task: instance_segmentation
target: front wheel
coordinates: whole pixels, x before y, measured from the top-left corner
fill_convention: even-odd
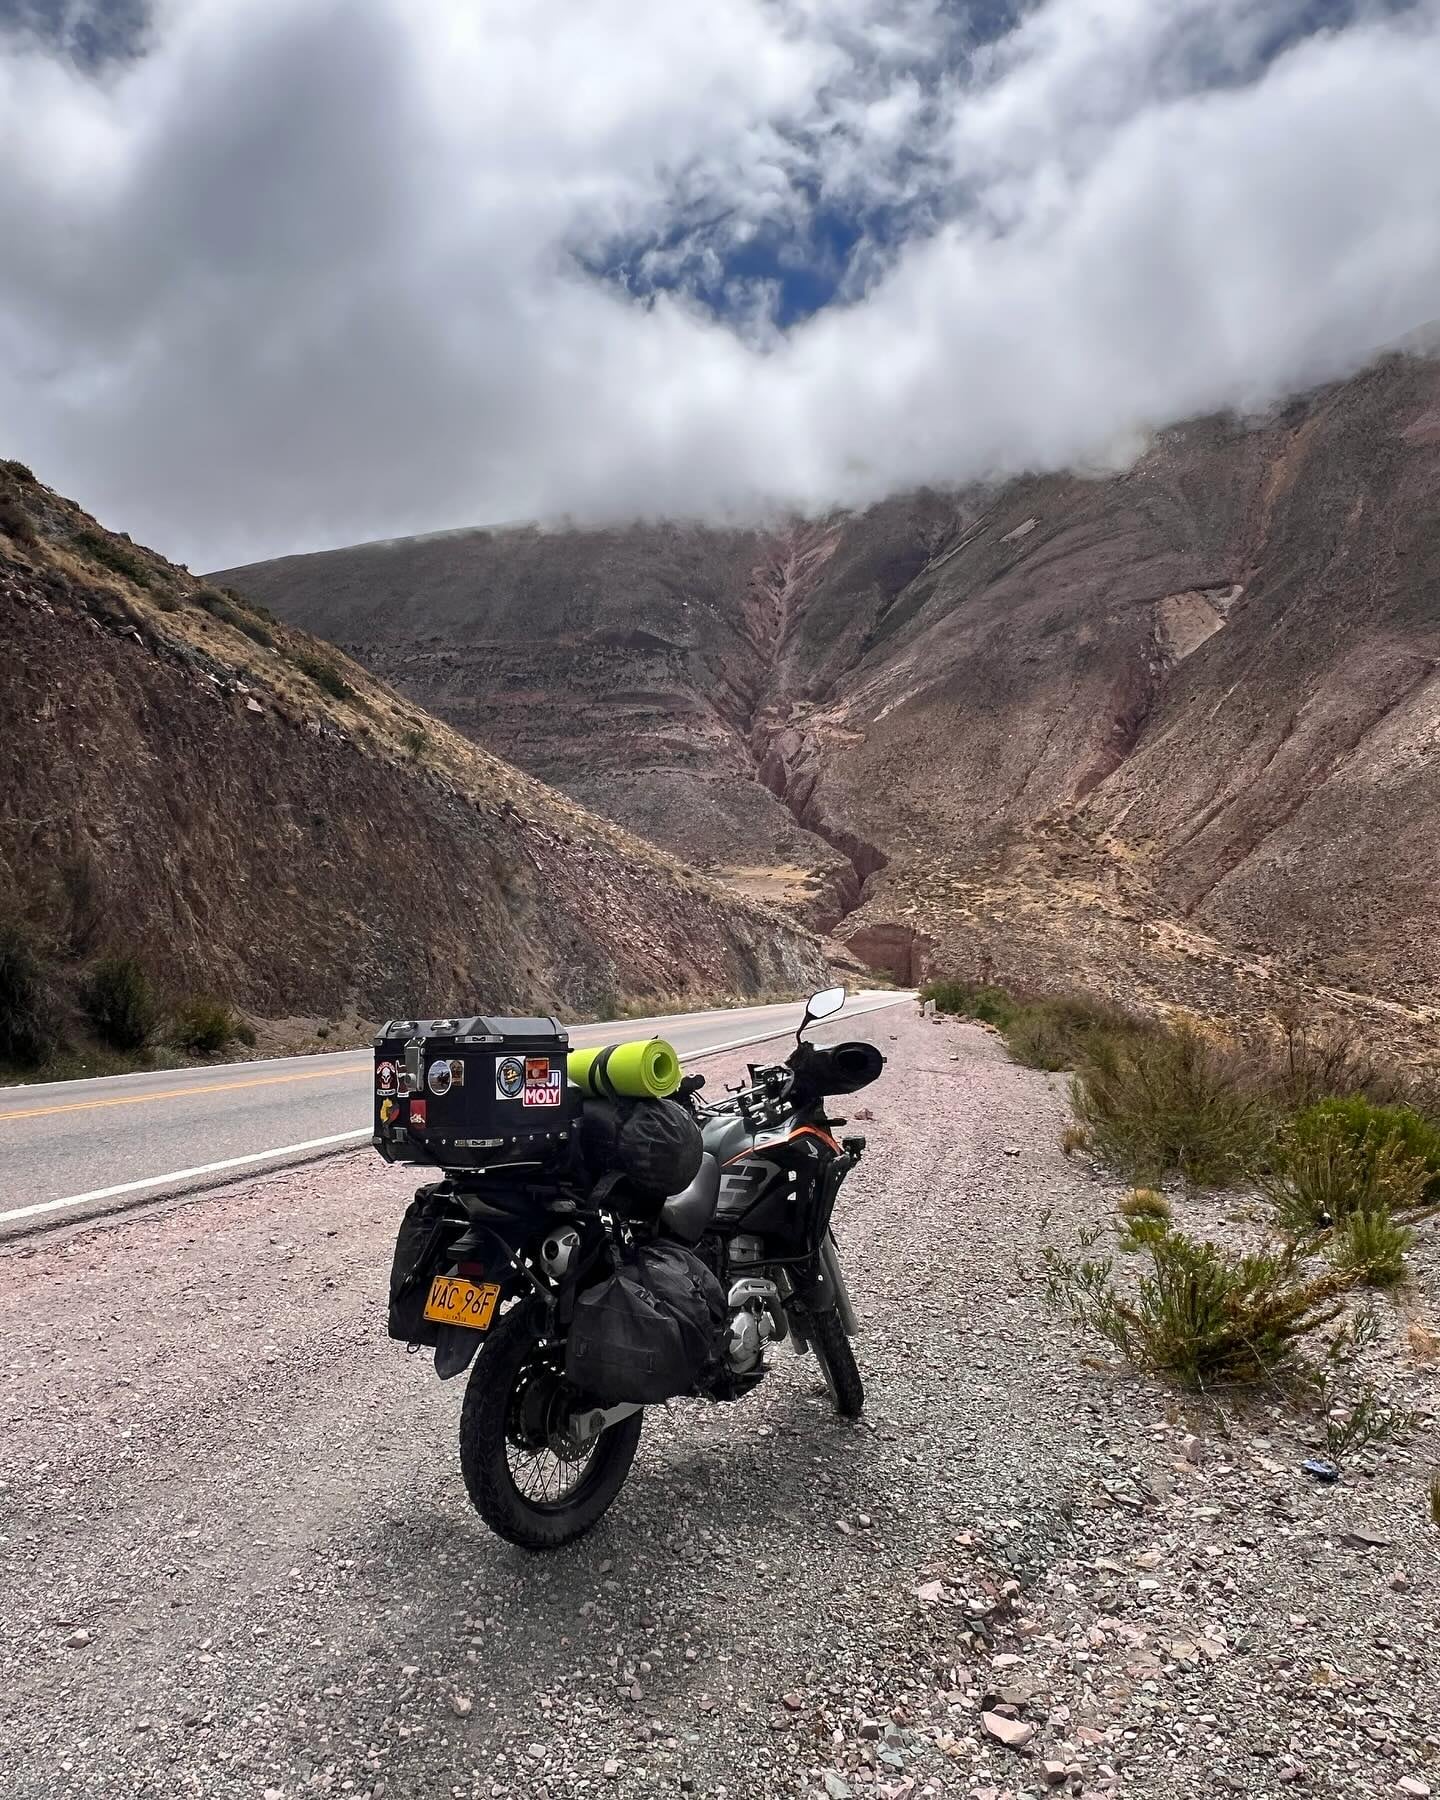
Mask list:
[[[864,1387],[838,1308],[833,1307],[807,1318],[805,1330],[814,1348],[837,1412],[844,1418],[859,1418],[864,1408]]]
[[[570,1426],[574,1395],[563,1379],[563,1347],[538,1343],[530,1309],[519,1305],[497,1322],[469,1377],[460,1424],[460,1465],[472,1504],[490,1528],[506,1540],[530,1550],[556,1549],[589,1531],[610,1506],[629,1472],[644,1422],[639,1412],[615,1423],[585,1443],[575,1439]]]

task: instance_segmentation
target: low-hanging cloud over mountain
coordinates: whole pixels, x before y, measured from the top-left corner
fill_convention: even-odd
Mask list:
[[[153,8],[135,56],[79,61],[33,30],[0,30],[0,452],[24,456],[48,480],[203,567],[368,537],[520,517],[729,516],[866,501],[902,487],[1125,456],[1153,426],[1220,405],[1251,407],[1350,367],[1440,312],[1440,0],[1392,5],[1282,0],[1064,0],[962,11],[945,0],[174,0]],[[789,279],[798,269],[824,299],[798,309]]]

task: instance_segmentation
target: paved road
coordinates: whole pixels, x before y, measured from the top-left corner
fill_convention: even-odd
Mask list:
[[[0,1236],[232,1178],[247,1167],[279,1167],[346,1148],[369,1134],[371,1054],[368,1050],[0,1089]],[[597,1023],[571,1028],[571,1042],[581,1046],[626,1037],[664,1034],[685,1058],[794,1029],[803,1008],[786,1004],[725,1009],[659,1018]],[[852,994],[844,1018],[896,1003],[893,991]]]

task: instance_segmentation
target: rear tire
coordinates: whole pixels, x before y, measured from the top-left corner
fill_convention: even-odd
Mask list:
[[[521,1492],[510,1457],[536,1456],[534,1441],[525,1443],[527,1428],[533,1437],[536,1393],[542,1406],[561,1393],[559,1352],[540,1349],[530,1308],[519,1305],[495,1324],[469,1377],[460,1424],[460,1464],[471,1502],[488,1527],[508,1541],[531,1551],[556,1549],[588,1532],[608,1510],[628,1475],[643,1427],[643,1413],[638,1412],[603,1431],[584,1457],[555,1461],[558,1471],[577,1470],[573,1487],[552,1498]]]
[[[836,1411],[844,1418],[858,1418],[863,1411],[865,1397],[863,1385],[851,1346],[837,1309],[832,1308],[822,1313],[810,1315],[806,1321],[806,1329],[829,1388]]]

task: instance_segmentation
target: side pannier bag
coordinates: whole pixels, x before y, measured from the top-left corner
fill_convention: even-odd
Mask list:
[[[388,1330],[390,1338],[417,1345],[435,1346],[443,1326],[422,1316],[433,1276],[444,1271],[447,1247],[460,1228],[447,1209],[448,1186],[439,1183],[420,1188],[404,1214],[397,1236],[389,1284]]]
[[[703,1262],[684,1246],[662,1242],[639,1246],[611,1274],[598,1280],[578,1296],[567,1342],[566,1375],[571,1385],[601,1404],[653,1404],[695,1391],[707,1381],[723,1353],[727,1306],[719,1283]]]

